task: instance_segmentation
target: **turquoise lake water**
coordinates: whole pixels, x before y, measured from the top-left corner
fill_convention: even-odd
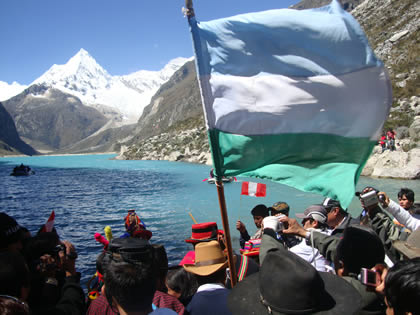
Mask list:
[[[79,253],[78,268],[83,274],[82,280],[86,281],[94,272],[96,256],[101,252],[102,246],[94,240],[94,234],[98,232],[102,233],[105,226],[110,225],[115,237],[124,233],[123,219],[128,209],[134,208],[153,233],[152,242],[165,245],[171,263],[176,264],[192,246],[183,241],[190,236],[192,220],[188,214],[190,211],[198,222],[216,221],[222,229],[216,186],[202,181],[209,176],[210,166],[177,162],[157,161],[126,161],[112,160],[113,155],[69,155],[67,156],[47,156],[0,158],[0,211],[7,213],[32,232],[36,232],[47,219],[51,211],[55,210],[56,216],[55,225],[62,239],[67,239],[74,243]],[[292,218],[296,212],[303,212],[308,205],[322,202],[323,196],[302,192],[292,188],[265,180],[260,180],[238,177],[238,182],[233,182],[225,185],[225,194],[233,246],[238,249],[238,234],[235,228],[236,220],[241,219],[247,226],[251,234],[256,230],[249,211],[256,205],[262,203],[269,206],[278,201],[285,201],[290,204]],[[387,192],[395,201],[398,190],[402,187],[413,188],[418,200],[420,196],[420,181],[410,181],[366,178],[362,177],[357,186],[358,191],[368,185]],[[241,183],[245,180],[267,183],[267,196],[263,198],[241,196]],[[9,176],[14,166],[21,163],[29,165],[37,174],[25,178]],[[355,197],[348,210],[354,215],[358,215],[360,211],[359,201]]]

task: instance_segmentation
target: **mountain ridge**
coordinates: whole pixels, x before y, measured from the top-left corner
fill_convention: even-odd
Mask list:
[[[45,85],[75,96],[88,106],[99,106],[103,105],[111,107],[120,112],[123,116],[125,125],[136,122],[141,115],[144,107],[149,103],[151,98],[160,86],[169,79],[171,75],[189,59],[181,57],[173,58],[161,70],[157,71],[141,70],[124,75],[118,75],[112,76],[100,65],[96,61],[85,49],[82,48],[64,64],[54,64],[45,72],[28,86],[20,85],[14,82],[11,86],[5,82],[0,82],[0,100],[6,100],[27,88],[35,84]]]

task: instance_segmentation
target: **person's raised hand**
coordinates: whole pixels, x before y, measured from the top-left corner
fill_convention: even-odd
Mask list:
[[[48,254],[43,254],[39,259],[39,263],[36,268],[42,275],[48,278],[55,278],[57,269],[58,269],[57,264],[55,258]]]
[[[307,231],[301,226],[299,224],[296,219],[292,219],[287,217],[283,217],[278,220],[282,223],[283,223],[284,229],[282,230],[283,234],[298,235],[296,236],[306,237],[306,233]]]
[[[384,295],[385,293],[385,279],[388,271],[388,267],[386,265],[382,264],[377,264],[370,270],[372,270],[378,273],[380,276],[379,284],[375,287],[375,292],[380,293],[378,294]]]
[[[242,233],[245,232],[246,229],[244,224],[239,220],[236,223],[236,229]]]
[[[378,193],[378,197],[379,201],[382,206],[382,207],[387,208],[390,202],[390,200],[386,193],[381,191],[381,192]]]
[[[73,244],[69,241],[63,240],[61,243],[65,246],[66,250],[59,253],[61,262],[62,262],[63,268],[66,274],[66,276],[71,276],[76,274],[75,262],[77,257],[77,253],[75,248]]]

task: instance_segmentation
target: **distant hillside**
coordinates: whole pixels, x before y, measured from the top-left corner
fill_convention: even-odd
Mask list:
[[[33,85],[18,95],[2,103],[15,122],[17,131],[22,138],[38,150],[54,151],[75,143],[89,136],[98,130],[107,123],[108,119],[101,113],[97,110],[91,107],[84,106],[78,98],[55,89],[51,89],[41,85]]]
[[[114,128],[109,128],[98,132],[74,144],[72,144],[54,152],[56,153],[70,153],[74,154],[85,153],[112,152],[119,152],[120,150],[121,142],[129,141],[133,136],[135,124],[130,125],[125,125],[120,127]]]
[[[330,0],[303,0],[298,3],[290,7],[291,8],[300,10],[304,9],[317,8],[328,4],[332,1]],[[364,1],[362,0],[339,0],[345,10],[349,11],[353,10],[356,6],[362,2]]]
[[[400,168],[407,168],[406,164],[397,161],[415,159],[420,150],[414,148],[420,147],[420,63],[418,59],[420,55],[420,39],[419,35],[420,21],[420,1],[414,0],[385,1],[381,0],[342,0],[343,7],[351,11],[364,29],[371,45],[378,57],[382,59],[388,69],[393,87],[394,98],[393,107],[384,128],[394,128],[397,133],[397,151],[391,153],[396,156],[388,159],[388,154],[383,154],[384,160],[381,167],[385,171],[387,167]],[[190,78],[188,85],[185,77],[179,83],[170,80],[172,87],[166,91],[165,98],[160,99],[157,93],[140,119],[136,129],[136,135],[128,147],[123,147],[121,158],[134,159],[162,159],[190,161],[202,163],[208,163],[205,156],[193,150],[202,144],[202,153],[208,153],[208,146],[204,146],[202,140],[206,135],[203,125],[203,115],[201,111],[201,103],[196,79]],[[303,0],[292,8],[313,8],[328,4],[331,0]],[[410,169],[410,176],[400,175],[406,178],[416,178],[417,169]],[[165,108],[161,107],[161,101],[170,99],[172,102],[166,102]],[[193,108],[197,110],[194,115],[187,108]],[[198,130],[202,132],[202,136],[197,135]],[[188,73],[196,73],[193,68]],[[390,164],[389,160],[396,161]],[[180,73],[174,73],[180,77]],[[399,175],[393,174],[393,178]]]
[[[174,74],[169,81],[162,85],[153,97],[150,104],[146,106],[137,124],[134,137],[130,143],[135,143],[143,139],[166,132],[170,128],[174,128],[179,123],[190,120],[190,126],[204,125],[204,122],[198,83],[196,76],[195,66],[193,61],[189,61],[177,71]]]
[[[31,147],[23,141],[22,141],[17,132],[16,127],[12,118],[8,112],[7,112],[2,103],[0,103],[0,155],[9,155],[20,154],[33,155],[39,153]]]

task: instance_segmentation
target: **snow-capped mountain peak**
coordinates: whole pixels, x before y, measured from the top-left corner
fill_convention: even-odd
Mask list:
[[[127,123],[134,122],[139,118],[145,106],[149,104],[151,98],[161,85],[169,79],[175,71],[181,67],[188,59],[184,58],[177,58],[172,60],[160,71],[147,71],[143,70],[124,76],[112,76],[103,68],[99,65],[96,61],[86,50],[82,48],[64,65],[58,65],[54,64],[50,69],[31,84],[42,84],[56,88],[78,97],[81,101],[87,105],[96,105],[98,104],[107,105],[118,110],[126,117]]]
[[[94,74],[96,73],[105,76],[109,76],[106,70],[101,67],[96,61],[87,51],[82,48],[79,52],[70,59],[65,66],[65,68],[70,74],[74,74],[74,73],[78,74],[89,73]]]
[[[63,65],[58,65],[54,64],[50,69],[32,83],[33,84],[45,84],[62,90],[68,93],[76,92],[77,96],[87,96],[89,88],[99,88],[107,85],[112,78],[96,61],[93,57],[91,57],[87,51],[82,48],[78,53],[68,60],[70,61]]]

